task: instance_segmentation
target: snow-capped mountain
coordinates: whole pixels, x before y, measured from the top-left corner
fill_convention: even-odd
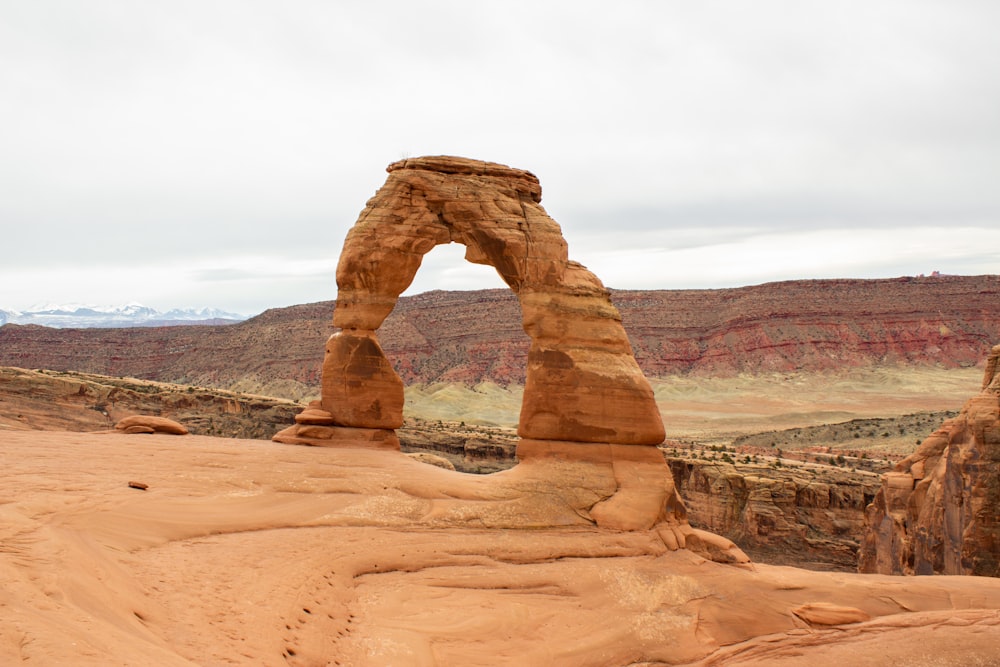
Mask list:
[[[173,309],[164,313],[135,302],[120,306],[99,306],[79,304],[46,304],[34,306],[24,311],[0,310],[0,326],[8,323],[17,324],[32,324],[60,328],[107,328],[149,326],[164,326],[188,324],[220,324],[235,323],[247,319],[246,315],[231,313],[213,308],[191,309]]]

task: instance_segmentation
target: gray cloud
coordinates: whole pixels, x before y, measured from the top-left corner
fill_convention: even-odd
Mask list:
[[[643,249],[652,240],[675,251],[716,245],[719,236],[735,239],[812,230],[936,229],[948,225],[984,230],[1000,227],[1000,192],[992,181],[1000,170],[1000,52],[994,40],[1000,5],[990,2],[855,2],[773,1],[566,3],[506,2],[169,2],[37,0],[0,3],[0,181],[5,250],[2,283],[20,282],[11,271],[76,269],[120,271],[153,263],[180,272],[214,270],[235,284],[233,258],[267,256],[274,266],[336,258],[345,232],[384,177],[384,165],[405,155],[460,154],[529,168],[542,179],[546,209],[562,224],[573,249],[601,233],[604,249]],[[28,296],[24,286],[0,289],[0,308],[21,301],[62,300],[57,292]],[[420,280],[430,288],[462,274],[442,268]],[[886,266],[900,272],[909,267],[886,249]],[[752,281],[760,276],[720,274],[722,280]],[[318,270],[314,289],[325,289],[328,274]]]

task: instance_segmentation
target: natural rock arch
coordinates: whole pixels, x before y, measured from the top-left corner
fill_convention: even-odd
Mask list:
[[[664,439],[664,429],[650,386],[635,361],[619,315],[600,280],[583,266],[568,259],[568,248],[557,223],[541,208],[541,186],[532,173],[497,164],[453,157],[423,157],[390,164],[386,183],[370,200],[346,239],[337,270],[338,295],[333,324],[342,330],[328,341],[323,369],[321,409],[303,417],[310,424],[371,429],[394,429],[402,426],[403,385],[379,345],[376,332],[417,273],[424,255],[439,244],[462,243],[467,261],[493,266],[520,301],[524,328],[531,340],[518,434],[524,439],[631,445],[657,445]]]
[[[658,445],[665,431],[650,386],[635,361],[619,315],[602,283],[583,266],[570,260],[560,228],[540,206],[541,188],[534,174],[497,164],[452,157],[425,157],[392,163],[385,185],[372,198],[347,236],[337,269],[338,295],[333,324],[341,329],[328,340],[323,367],[322,398],[296,417],[297,424],[273,437],[283,443],[399,450],[395,429],[403,424],[403,385],[380,347],[376,332],[419,269],[423,255],[439,244],[464,243],[468,261],[494,266],[520,300],[524,328],[531,340],[519,429],[518,466],[493,475],[469,475],[430,468],[400,483],[422,522],[435,525],[474,525],[488,527],[596,526],[616,530],[655,530],[667,549],[688,548],[723,562],[746,563],[748,558],[728,540],[691,528]]]

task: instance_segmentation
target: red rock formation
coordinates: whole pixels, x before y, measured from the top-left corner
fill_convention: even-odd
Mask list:
[[[8,429],[84,431],[109,431],[116,423],[136,415],[165,417],[193,433],[248,438],[270,438],[277,428],[285,426],[302,407],[298,404],[288,401],[214,390],[124,378],[116,378],[74,372],[38,371],[0,367],[0,434]]]
[[[859,562],[860,572],[891,574],[950,574],[1000,576],[1000,376],[997,372],[1000,347],[995,345],[987,361],[981,393],[967,402],[958,417],[947,421],[921,444],[917,450],[884,476],[882,486],[866,514],[866,530]]]
[[[387,182],[370,201],[346,239],[337,272],[339,292],[333,323],[343,330],[330,338],[324,363],[322,408],[332,415],[334,426],[395,429],[402,425],[403,385],[380,347],[376,332],[412,281],[424,255],[439,244],[457,242],[466,246],[467,260],[494,266],[520,300],[523,327],[531,339],[519,434],[527,439],[654,446],[663,440],[664,430],[649,384],[635,362],[628,339],[606,289],[592,273],[570,259],[560,228],[540,207],[541,188],[533,174],[499,165],[451,157],[408,159],[389,166]],[[300,437],[295,432],[277,437]]]
[[[188,429],[181,424],[169,418],[145,415],[133,415],[120,420],[115,425],[116,430],[131,434],[138,433],[161,433],[175,435],[189,435]]]
[[[389,166],[387,183],[372,198],[347,237],[337,270],[339,292],[333,323],[342,329],[329,340],[323,367],[322,397],[290,428],[274,436],[276,441],[296,444],[360,446],[354,432],[364,433],[371,446],[386,446],[388,435],[402,424],[403,386],[381,349],[376,332],[413,279],[424,254],[438,244],[454,242],[465,244],[467,260],[494,266],[520,301],[523,328],[531,340],[519,428],[518,465],[510,470],[481,478],[478,488],[451,479],[427,493],[444,495],[424,520],[475,520],[485,525],[571,525],[582,520],[613,530],[655,530],[668,549],[688,548],[720,562],[747,563],[747,557],[728,540],[690,527],[658,445],[665,431],[650,386],[635,361],[619,315],[598,278],[570,259],[559,226],[540,208],[541,191],[537,179],[529,173],[500,165],[457,158],[436,157],[406,160]]]
[[[323,369],[322,396],[321,407],[330,414],[333,425],[381,429],[398,429],[403,423],[402,413],[404,400],[402,381],[392,368],[378,342],[374,329],[363,331],[351,329],[332,335],[327,343]]]
[[[1000,312],[995,305],[1000,297],[1000,276],[939,277],[874,280],[814,280],[788,281],[735,289],[650,292],[613,292],[614,300],[632,337],[638,362],[649,376],[688,372],[716,376],[791,370],[831,370],[888,363],[931,364],[953,367],[973,365],[980,361],[1000,334]]]
[[[690,523],[733,540],[759,563],[806,565],[820,569],[835,569],[856,570],[859,546],[858,539],[864,528],[865,507],[879,489],[876,481],[864,482],[859,476],[840,469],[754,466],[672,458],[668,461],[675,484],[687,508]]]
[[[987,355],[992,341],[1000,340],[1000,276],[946,276],[884,280],[835,280],[793,281],[732,289],[611,291],[612,302],[620,313],[639,366],[648,377],[688,373],[718,376],[792,369],[810,371],[897,364],[953,367],[975,365]],[[297,398],[310,395],[319,384],[324,344],[331,334],[330,317],[333,301],[271,310],[241,324],[225,327],[167,327],[147,329],[60,329],[13,325],[0,326],[0,365],[79,371],[193,384]],[[524,384],[530,340],[522,328],[518,298],[508,289],[467,292],[433,292],[402,298],[378,331],[385,354],[406,384],[438,382]]]

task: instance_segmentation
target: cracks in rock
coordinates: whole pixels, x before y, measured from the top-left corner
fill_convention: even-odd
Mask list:
[[[586,509],[581,508],[577,508],[574,510],[576,514],[589,523],[593,526],[597,528],[597,521],[591,516],[590,511],[597,503],[593,503],[595,504]],[[602,500],[597,502],[602,502],[603,498]]]
[[[878,599],[882,600],[895,605],[902,611],[909,612],[915,611],[915,609],[901,602],[895,598],[891,596],[880,596]]]

